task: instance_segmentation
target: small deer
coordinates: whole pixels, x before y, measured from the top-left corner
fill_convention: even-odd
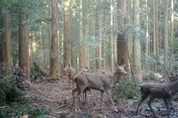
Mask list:
[[[75,82],[77,86],[78,87],[73,90],[72,89],[73,101],[74,106],[75,104],[75,92],[79,91],[78,92],[77,96],[79,100],[82,93],[86,88],[98,90],[100,91],[100,110],[102,106],[102,100],[104,92],[106,92],[116,112],[117,112],[117,110],[112,99],[111,94],[112,94],[111,92],[114,86],[119,80],[121,76],[122,75],[126,75],[127,73],[124,69],[124,65],[120,66],[117,63],[115,73],[112,75],[102,74],[86,73],[80,74],[82,73],[77,74],[74,78],[74,82]],[[79,102],[80,104],[80,101]]]
[[[72,67],[71,66],[69,63],[66,67],[65,65],[64,71],[67,71],[69,80],[69,89],[70,87],[70,81],[72,81],[74,87],[73,77],[74,79],[74,77],[78,72]]]
[[[159,83],[147,82],[142,84],[140,89],[141,93],[142,94],[141,99],[138,105],[136,112],[137,114],[140,105],[141,105],[143,101],[149,97],[148,105],[154,116],[155,117],[156,117],[155,113],[152,108],[151,106],[151,102],[156,98],[161,99],[163,99],[166,106],[168,118],[169,118],[170,111],[171,101],[172,96],[174,96],[178,91],[178,80],[173,83]]]

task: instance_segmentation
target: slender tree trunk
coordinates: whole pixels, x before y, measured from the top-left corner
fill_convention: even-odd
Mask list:
[[[127,47],[127,43],[126,38],[125,31],[122,33],[118,33],[117,36],[117,59],[119,64],[122,65],[122,64],[126,64],[125,69],[126,70],[128,71],[128,54],[127,50],[128,51]],[[124,28],[125,23],[124,18],[125,20],[126,12],[126,0],[118,0],[117,3],[118,1],[117,5],[118,9],[122,10],[121,11],[122,16],[123,14],[123,18],[118,20],[119,21],[121,21],[117,24],[120,26],[123,26]]]
[[[10,68],[12,65],[12,56],[11,41],[11,17],[10,12],[9,8],[10,10],[10,5],[8,5],[6,9],[6,68],[9,69],[10,69]]]
[[[110,9],[110,14],[111,12],[110,19],[110,23],[111,29],[110,33],[111,31],[110,35],[109,39],[110,38],[109,42],[110,40],[110,51],[111,49],[110,54],[110,68],[112,73],[114,70],[114,52],[113,48],[114,46],[113,37],[114,39],[113,34],[113,17],[112,13],[114,8],[113,4],[114,2],[115,1],[111,0]]]
[[[51,0],[52,15],[51,30],[52,34],[51,39],[51,49],[50,64],[50,73],[51,77],[53,75],[57,75],[58,71],[58,65],[59,67],[58,62],[58,47],[59,49],[58,44],[58,32],[57,34],[58,30],[58,0]]]
[[[134,56],[134,62],[136,73],[136,78],[137,76],[138,80],[142,80],[141,73],[141,47],[139,38],[140,36],[139,32],[140,30],[140,20],[139,22],[140,18],[139,13],[136,13],[136,11],[139,7],[139,0],[135,0],[133,1],[134,15],[135,31],[139,31],[135,34],[134,44],[133,42]]]
[[[20,14],[19,25],[19,66],[23,71],[26,75],[26,80],[30,81],[29,65],[29,49],[28,34],[28,30],[26,24],[25,24],[27,20],[24,20],[22,16],[24,15]]]
[[[2,32],[0,34],[0,39],[1,37],[0,44],[0,63],[4,62],[5,64],[5,37],[4,32],[5,28],[4,23],[5,20],[2,16],[0,19],[0,29],[2,29]],[[2,8],[1,13],[4,14],[5,14],[5,8]]]
[[[44,54],[43,50],[44,52],[43,45],[44,47],[43,42],[43,30],[41,26],[40,27],[40,33],[39,31],[40,35],[40,40],[39,38],[40,42],[39,41],[40,45],[40,54],[39,59],[40,57],[39,61],[40,59],[39,65],[41,69],[43,69],[45,64],[44,61]]]
[[[85,25],[83,21],[85,20],[83,20],[84,18],[83,14],[84,16],[83,11],[83,2],[84,1],[80,0],[80,11],[81,9],[80,14],[80,20],[81,18],[80,23],[80,43],[81,41],[80,45],[80,49],[79,64],[79,68],[85,66],[86,66],[85,63],[85,47],[83,41],[84,43],[84,27],[83,29],[84,26],[82,25]]]
[[[158,30],[159,25],[158,24],[158,2],[160,2],[156,0],[155,3],[156,1],[155,6],[155,17],[156,15],[155,20],[156,18],[155,25],[155,32],[156,46],[156,63],[157,61],[156,66],[156,71],[158,72],[159,71],[160,73],[159,64],[159,43],[160,45],[158,34],[159,31]]]
[[[70,6],[68,6],[67,3],[65,7],[64,5],[64,54],[63,61],[65,66],[67,63],[71,63],[71,51],[70,36],[70,19],[69,21],[70,17]],[[68,2],[67,0],[66,2]]]
[[[148,4],[148,0],[145,0],[145,5],[146,3],[145,7],[146,5],[146,37],[145,50],[146,57],[145,64],[145,68],[148,73],[149,69],[149,64],[148,60],[149,54],[149,27],[148,29],[149,25],[148,21],[149,19],[148,18],[149,8]]]
[[[132,39],[132,28],[130,28],[129,30],[128,37],[128,41],[127,39],[128,43],[127,41],[128,53],[127,51],[128,55],[127,53],[128,57],[128,72],[130,70],[131,73],[132,71],[132,62],[133,62],[131,57],[132,53],[132,44],[133,46]],[[127,4],[128,4],[128,11],[127,9],[128,13],[128,23],[131,23],[132,21],[132,12],[131,14],[132,9],[131,11],[132,2],[129,0]]]
[[[96,44],[97,44],[95,49],[96,51],[96,67],[99,71],[101,68],[101,59],[100,61],[101,57],[101,46],[100,45],[101,41],[100,43],[99,30],[99,17],[98,10],[99,10],[96,6],[96,11],[95,24],[95,32]]]
[[[172,49],[174,49],[173,45],[173,41],[172,40],[174,37],[174,0],[171,0],[171,26],[170,30],[171,36],[171,45]],[[173,62],[172,64],[173,60],[173,50],[171,50],[171,55],[170,62],[171,70],[173,70]]]
[[[157,56],[156,53],[156,39],[157,41],[156,36],[156,16],[157,18],[156,13],[156,1],[154,0],[152,1],[153,5],[153,53],[155,57]],[[157,68],[155,64],[154,65],[154,70],[155,72]]]
[[[29,37],[31,37],[29,40],[29,59],[30,63],[29,67],[32,68],[33,66],[33,45],[32,47],[33,41],[33,35],[31,30],[29,33]]]
[[[165,12],[164,17],[165,15],[164,24],[164,60],[165,68],[165,72],[167,75],[168,67],[168,0],[164,0],[165,9],[163,10],[165,10],[164,14]]]

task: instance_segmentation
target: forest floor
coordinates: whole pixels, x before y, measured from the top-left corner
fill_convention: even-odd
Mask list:
[[[28,100],[29,99],[32,103],[33,107],[45,107],[45,108],[50,110],[50,112],[47,116],[47,118],[152,118],[153,116],[146,103],[143,103],[140,107],[139,113],[136,116],[135,111],[138,103],[131,105],[127,104],[127,100],[123,99],[119,99],[119,103],[115,104],[117,106],[118,112],[116,113],[113,108],[111,103],[108,98],[106,94],[104,94],[103,102],[102,107],[102,111],[99,107],[99,101],[100,95],[99,91],[93,90],[94,96],[94,98],[97,102],[96,106],[93,105],[91,100],[92,100],[91,96],[88,92],[87,96],[88,94],[87,104],[83,104],[83,107],[81,107],[81,111],[75,111],[73,107],[72,106],[72,85],[69,89],[68,83],[68,79],[66,78],[62,78],[56,82],[51,82],[45,81],[37,83],[32,83],[32,85],[27,93]],[[156,115],[160,118],[167,118],[166,114],[165,116],[166,110],[165,105],[161,105],[164,107],[159,109],[156,113]],[[173,101],[175,112],[171,111],[171,118],[177,118],[178,116],[178,103]]]

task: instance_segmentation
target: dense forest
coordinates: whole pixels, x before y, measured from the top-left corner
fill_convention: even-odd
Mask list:
[[[0,5],[0,87],[5,92],[4,86],[6,82],[8,87],[17,92],[15,96],[21,96],[22,80],[29,84],[24,86],[31,86],[35,82],[43,81],[47,80],[51,81],[63,81],[64,76],[70,75],[63,69],[69,65],[79,72],[84,68],[88,69],[93,73],[114,73],[117,68],[116,64],[121,65],[125,64],[124,68],[128,75],[124,79],[129,80],[128,84],[124,82],[119,85],[129,85],[130,89],[145,81],[168,82],[170,81],[170,74],[178,72],[178,0],[1,0]],[[133,96],[140,96],[138,87],[135,92],[122,93],[135,99]],[[3,93],[0,97],[0,105],[3,106],[3,100],[7,100],[4,93],[0,89],[0,93]],[[0,116],[6,115],[9,113],[2,108],[0,110]],[[121,90],[115,90],[114,93],[121,92],[125,88],[118,88]],[[42,108],[37,109],[39,110],[43,109],[43,115],[48,113]],[[144,75],[150,73],[149,77],[145,79]],[[154,75],[154,80],[150,79]],[[115,99],[118,95],[113,95]],[[11,117],[16,115],[10,114]],[[64,80],[68,82],[68,78]],[[13,111],[19,113],[21,111]],[[20,88],[20,91],[16,90]],[[118,97],[124,97],[122,95]]]

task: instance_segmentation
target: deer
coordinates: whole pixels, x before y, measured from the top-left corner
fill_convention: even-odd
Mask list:
[[[74,81],[73,80],[74,76],[78,73],[69,63],[66,67],[65,65],[64,71],[67,71],[68,72],[69,84],[69,89],[70,87],[70,81],[72,81],[74,87]],[[93,98],[93,94],[91,90],[92,89],[87,88],[83,91],[84,99],[86,101],[87,96],[87,92],[88,90]],[[87,67],[81,67],[81,71],[79,73],[83,74],[84,73],[88,73],[89,71]],[[93,103],[95,106],[95,102],[93,99]]]
[[[71,80],[74,87],[73,77],[78,73],[70,64],[69,62],[69,64],[65,66],[64,71],[67,71],[69,80],[69,89],[70,87],[70,81],[71,83]]]
[[[154,116],[155,117],[156,117],[155,113],[152,108],[151,106],[151,102],[156,98],[161,99],[163,99],[165,105],[167,110],[167,114],[168,118],[171,116],[169,116],[170,114],[170,106],[172,105],[171,100],[174,95],[178,92],[178,80],[177,80],[173,83],[161,83],[147,82],[143,83],[140,88],[141,94],[141,99],[138,105],[136,112],[137,115],[140,104],[141,105],[143,101],[147,99],[149,97],[148,105],[150,109]]]
[[[100,110],[102,107],[102,100],[104,92],[106,93],[110,100],[115,111],[118,112],[117,108],[114,105],[114,103],[111,96],[112,92],[112,90],[114,86],[119,80],[122,74],[123,75],[127,75],[127,73],[124,69],[124,67],[125,65],[118,66],[120,65],[116,64],[116,69],[114,73],[115,74],[103,74],[87,73],[78,73],[74,78],[74,82],[75,82],[77,86],[76,88],[72,90],[73,102],[74,107],[75,105],[75,93],[78,91],[77,97],[79,101],[79,105],[80,103],[80,98],[82,93],[86,88],[98,90],[100,91]]]

